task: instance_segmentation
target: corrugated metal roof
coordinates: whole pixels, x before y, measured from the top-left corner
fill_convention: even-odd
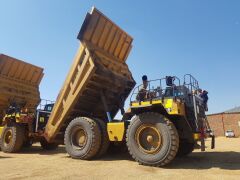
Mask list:
[[[226,111],[223,112],[225,113],[236,113],[240,112],[240,106],[238,107],[236,107]]]
[[[240,113],[240,106],[238,107],[236,107],[223,112],[208,114],[206,115],[209,116],[221,114],[227,114],[236,113]]]

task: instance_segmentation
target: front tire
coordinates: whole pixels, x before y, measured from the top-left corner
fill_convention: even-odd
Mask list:
[[[87,160],[94,158],[99,151],[101,143],[101,131],[98,124],[95,120],[89,118],[83,117],[79,117],[70,122],[65,132],[65,136],[64,141],[67,153],[73,158]]]
[[[2,133],[0,140],[1,141],[0,144],[1,148],[0,148],[3,152],[8,153],[14,153],[19,152],[22,147],[24,140],[24,129],[23,127],[15,123],[10,126],[5,126]]]
[[[144,165],[155,166],[163,166],[169,164],[175,157],[177,153],[179,144],[179,138],[178,133],[175,127],[172,122],[162,115],[157,113],[151,112],[147,112],[149,113],[144,113],[137,116],[132,120],[128,128],[127,133],[127,144],[129,152],[135,160]]]

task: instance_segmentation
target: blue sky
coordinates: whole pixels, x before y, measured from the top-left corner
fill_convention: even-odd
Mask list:
[[[79,45],[79,41],[76,38],[86,13],[94,5],[126,31],[134,38],[133,47],[132,51],[127,61],[135,79],[139,83],[143,74],[147,74],[150,80],[170,75],[175,75],[181,77],[186,73],[191,73],[199,80],[202,88],[208,90],[210,99],[209,104],[210,113],[219,112],[240,105],[240,83],[239,79],[240,73],[240,1],[236,0],[210,0],[173,0],[131,1],[123,0],[119,1],[101,0],[91,1],[75,0],[68,1],[60,0],[43,0],[39,1],[27,0],[0,0],[0,53],[6,54],[26,61],[39,66],[44,67],[45,76],[40,87],[41,97],[47,99],[55,99],[61,87],[72,62],[74,56]]]

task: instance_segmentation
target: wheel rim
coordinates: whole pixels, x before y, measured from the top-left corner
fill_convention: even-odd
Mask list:
[[[13,134],[11,129],[8,129],[5,134],[4,137],[4,144],[5,146],[11,144],[12,140],[13,135],[12,137]]]
[[[87,134],[85,130],[81,127],[77,127],[75,128],[74,128],[72,133],[71,136],[71,142],[72,146],[76,149],[83,149],[85,147],[87,140]]]
[[[137,129],[135,139],[137,143],[137,144],[140,148],[140,149],[146,153],[151,154],[156,154],[161,149],[162,143],[162,139],[161,134],[157,128],[152,125],[148,124],[144,124],[146,125],[142,125]]]

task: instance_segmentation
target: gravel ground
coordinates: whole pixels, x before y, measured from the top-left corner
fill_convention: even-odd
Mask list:
[[[71,179],[140,179],[148,180],[157,179],[174,179],[183,180],[192,179],[196,180],[209,179],[240,179],[240,139],[238,138],[229,139],[225,138],[216,138],[216,149],[212,151],[209,147],[204,153],[197,150],[187,157],[182,158],[178,158],[166,167],[162,168],[149,167],[138,165],[138,163],[132,160],[128,153],[112,153],[107,155],[101,159],[92,161],[73,160],[66,153],[64,147],[60,147],[55,151],[47,152],[42,150],[39,145],[34,146],[31,148],[23,150],[21,153],[15,154],[7,154],[0,152],[0,179]],[[207,146],[210,147],[210,141],[207,141]]]

